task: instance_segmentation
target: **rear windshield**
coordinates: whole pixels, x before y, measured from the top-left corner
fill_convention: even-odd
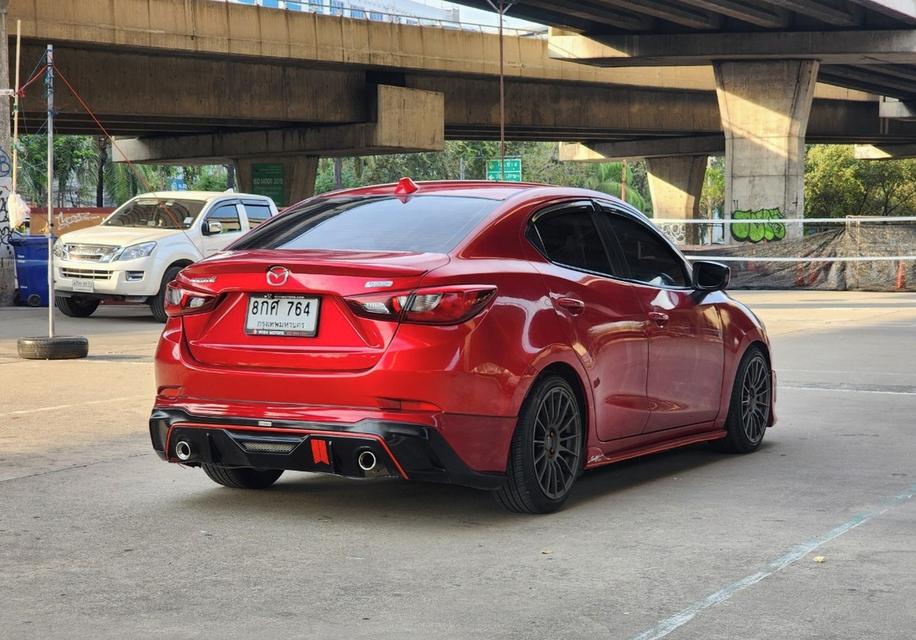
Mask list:
[[[233,245],[230,249],[279,249],[294,250],[309,249],[448,253],[501,203],[491,199],[449,196],[414,196],[405,201],[393,196],[315,199],[272,219]]]
[[[135,227],[169,229],[188,229],[205,204],[203,201],[179,199],[165,199],[141,198],[126,203],[101,224],[108,226]]]

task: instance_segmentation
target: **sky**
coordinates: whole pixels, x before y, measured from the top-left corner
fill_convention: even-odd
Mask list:
[[[427,5],[438,8],[450,8],[459,7],[462,21],[470,23],[493,25],[498,24],[498,17],[496,13],[476,9],[444,0],[413,0]],[[505,25],[509,27],[524,28],[539,27],[539,25],[523,20],[512,18],[512,8],[506,13]]]

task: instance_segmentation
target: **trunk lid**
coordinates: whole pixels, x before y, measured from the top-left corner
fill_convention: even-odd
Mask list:
[[[446,254],[425,253],[307,250],[248,250],[222,254],[189,267],[181,274],[181,282],[195,289],[221,296],[217,306],[209,312],[183,316],[182,321],[188,348],[195,359],[208,367],[282,369],[300,371],[360,371],[373,367],[386,350],[397,329],[397,322],[356,316],[345,301],[345,297],[416,289],[424,274],[450,261]],[[284,296],[300,296],[317,299],[317,322],[314,336],[255,335],[245,330],[251,296]],[[283,284],[268,284],[268,269],[284,266],[290,274]]]

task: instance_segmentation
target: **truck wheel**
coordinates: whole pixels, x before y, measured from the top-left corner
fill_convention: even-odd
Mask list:
[[[166,322],[168,317],[165,311],[165,297],[166,285],[173,280],[184,267],[180,266],[172,266],[167,269],[163,277],[158,293],[151,298],[149,304],[152,313],[155,319],[161,322]]]
[[[88,354],[88,341],[86,337],[68,336],[60,336],[58,337],[29,337],[19,338],[17,344],[18,353],[21,358],[33,360],[52,360],[85,358]]]
[[[65,315],[69,317],[85,318],[91,316],[97,309],[101,300],[76,296],[72,297],[56,296],[55,300],[57,308]]]

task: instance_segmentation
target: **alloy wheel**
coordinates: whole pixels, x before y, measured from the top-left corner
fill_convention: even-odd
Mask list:
[[[771,385],[770,377],[766,361],[761,355],[756,355],[748,362],[742,384],[741,397],[741,406],[742,424],[747,438],[753,443],[758,443],[762,438],[769,422]]]
[[[559,499],[568,492],[575,480],[578,471],[581,453],[580,434],[580,416],[577,401],[568,390],[562,387],[553,387],[542,399],[536,415],[533,445],[534,467],[539,486],[546,496],[552,499]]]

